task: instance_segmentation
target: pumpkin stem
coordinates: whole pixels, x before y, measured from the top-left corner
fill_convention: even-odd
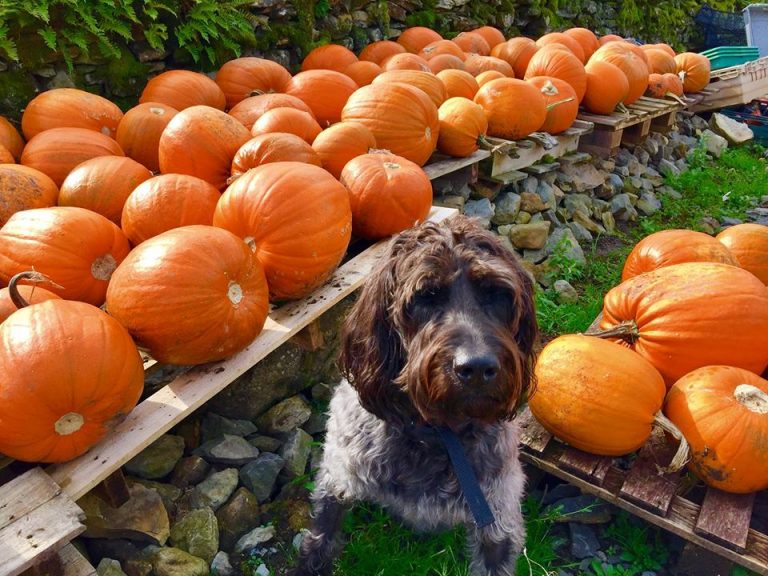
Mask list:
[[[627,116],[631,115],[629,110],[623,102],[621,102],[616,106],[616,111],[623,115]]]
[[[735,388],[734,395],[735,399],[742,405],[752,412],[759,414],[768,414],[768,394],[755,386],[747,384],[740,384]]]
[[[554,84],[549,79],[541,89],[540,92],[546,96],[554,96],[559,94],[559,92]]]
[[[666,92],[665,95],[675,100],[682,105],[685,106],[686,104],[680,97],[675,94],[671,92]]]
[[[549,103],[546,107],[547,111],[548,111],[560,105],[574,100],[574,97],[568,97],[568,98],[555,102]]]
[[[683,468],[690,458],[690,447],[688,443],[677,426],[660,411],[655,416],[654,423],[663,430],[673,435],[680,443],[678,449],[669,465],[665,467],[656,466],[659,474],[663,474],[676,472]]]
[[[488,141],[485,134],[481,134],[477,140],[477,144],[480,149],[486,150],[493,151],[495,145],[489,141]]]
[[[619,337],[634,343],[640,336],[639,328],[634,320],[629,320],[620,323],[614,327],[604,330],[598,330],[585,332],[584,335],[593,336],[606,339],[606,338]]]
[[[21,280],[25,279],[37,283],[44,283],[63,290],[64,287],[52,281],[48,276],[36,271],[24,271],[13,276],[10,280],[8,288],[11,300],[15,306],[19,309],[29,306],[29,304],[21,295],[16,284]]]

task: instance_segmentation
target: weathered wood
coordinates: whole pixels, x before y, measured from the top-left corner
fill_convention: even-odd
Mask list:
[[[677,490],[679,473],[659,474],[659,467],[668,466],[673,456],[676,448],[665,441],[663,434],[653,436],[641,449],[621,489],[621,496],[651,511],[661,515],[667,514]]]
[[[624,128],[622,136],[622,144],[627,144],[634,145],[642,143],[649,134],[652,118],[649,117],[638,123]]]
[[[292,341],[305,350],[313,351],[318,349],[323,346],[325,341],[319,322],[313,321],[293,337]]]
[[[521,430],[521,444],[537,452],[543,451],[553,436],[545,429],[541,425],[535,418],[527,405],[516,417]]]
[[[96,576],[96,570],[80,552],[71,544],[67,544],[62,548],[44,559],[38,564],[23,572],[22,576]]]
[[[560,167],[560,162],[554,162],[550,163],[538,163],[528,167],[521,169],[526,173],[534,175],[541,175],[555,170]]]
[[[701,510],[694,529],[696,533],[738,552],[744,552],[746,549],[751,517],[756,494],[731,494],[709,487],[701,506]]]
[[[579,150],[588,153],[605,158],[609,157],[619,148],[622,138],[622,130],[617,130],[605,129],[602,127],[596,127],[592,133],[584,136],[580,139]]]
[[[118,508],[130,499],[130,491],[124,475],[122,469],[118,469],[103,480],[95,489],[102,498],[114,508]]]
[[[491,153],[487,150],[478,150],[470,156],[465,158],[438,158],[423,167],[424,171],[431,180],[451,173],[490,157]]]
[[[7,527],[45,503],[49,501],[61,492],[60,488],[41,468],[36,467],[5,484],[0,491],[0,529]]]
[[[559,458],[559,463],[564,469],[569,470],[575,474],[586,479],[591,479],[599,464],[607,458],[587,453],[572,447],[567,447]]]

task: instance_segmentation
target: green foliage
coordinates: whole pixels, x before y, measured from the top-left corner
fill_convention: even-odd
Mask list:
[[[645,571],[659,571],[668,560],[668,551],[662,540],[661,532],[655,529],[649,530],[648,526],[637,521],[632,521],[627,513],[622,511],[616,516],[611,524],[605,530],[605,536],[619,547],[621,559],[629,565],[629,569],[634,573],[641,573]]]

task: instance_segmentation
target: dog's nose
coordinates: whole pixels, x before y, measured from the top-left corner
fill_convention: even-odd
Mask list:
[[[473,385],[491,384],[496,378],[499,371],[499,365],[497,359],[491,355],[469,355],[460,353],[456,355],[454,363],[454,370],[459,379],[464,384]]]

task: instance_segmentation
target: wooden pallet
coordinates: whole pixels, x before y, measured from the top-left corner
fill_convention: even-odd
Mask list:
[[[635,145],[641,143],[651,131],[666,133],[671,129],[675,122],[677,112],[683,109],[688,105],[672,100],[651,98],[643,96],[636,102],[628,107],[628,114],[615,113],[610,115],[599,115],[583,112],[578,115],[578,119],[594,123],[594,129],[592,133],[581,140],[580,150],[606,158],[612,156],[621,145]]]
[[[690,108],[692,112],[703,112],[748,103],[755,99],[765,96],[768,92],[768,56],[741,65],[718,70],[711,73],[709,85],[701,92],[702,97]]]

